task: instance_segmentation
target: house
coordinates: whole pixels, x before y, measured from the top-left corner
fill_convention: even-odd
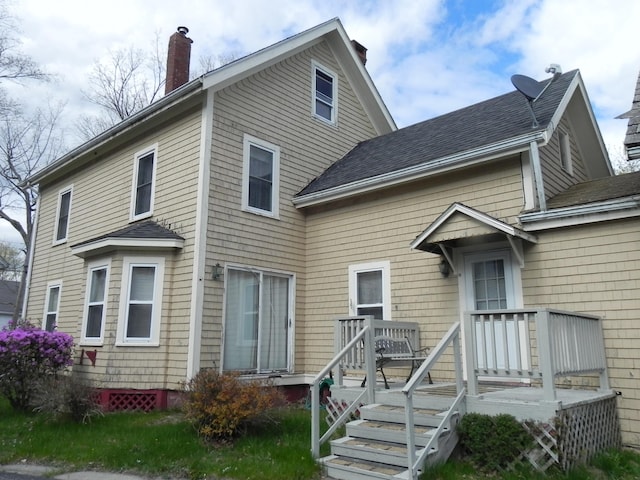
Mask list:
[[[373,331],[398,333],[434,350],[413,378],[422,379],[428,369],[435,382],[454,384],[458,397],[437,430],[451,432],[453,417],[464,410],[513,411],[519,416],[569,414],[595,435],[574,428],[571,445],[580,451],[617,444],[621,430],[624,444],[640,446],[637,397],[637,322],[640,251],[637,224],[640,174],[614,175],[579,71],[558,72],[544,82],[527,81],[540,95],[513,92],[398,130],[363,65],[365,47],[349,40],[339,20],[332,20],[172,89],[163,99],[48,166],[30,179],[41,191],[25,315],[75,335],[79,348],[74,370],[93,378],[105,390],[106,402],[114,408],[167,405],[180,383],[206,367],[272,379],[282,386],[310,385],[330,370],[337,374],[332,397],[357,407],[363,398],[386,394],[374,380]],[[542,394],[541,400],[498,401],[503,389],[483,394],[477,381],[494,377]],[[404,469],[414,464],[414,427],[409,425]],[[347,362],[337,356],[343,347],[358,350],[365,360]],[[187,31],[180,29],[174,43],[188,51]],[[337,478],[359,478],[351,472],[332,472]],[[418,381],[410,380],[405,397],[409,400]],[[362,368],[370,382],[361,388]],[[378,451],[361,453],[378,459]]]
[[[16,305],[19,287],[19,282],[7,280],[0,280],[0,330],[9,325],[9,323],[13,317]],[[4,259],[0,259],[4,263]]]
[[[348,37],[339,20],[333,19],[188,82],[188,62],[171,60],[189,55],[191,42],[182,26],[169,41],[168,92],[162,99],[40,170],[29,179],[40,191],[25,316],[41,320],[44,328],[69,332],[76,339],[78,356],[75,368],[108,390],[106,403],[113,407],[166,404],[182,383],[203,368],[218,368],[254,375],[279,375],[282,384],[305,385],[304,293],[306,289],[305,215],[290,202],[294,195],[361,140],[388,133],[397,128],[364,67],[366,49]]]

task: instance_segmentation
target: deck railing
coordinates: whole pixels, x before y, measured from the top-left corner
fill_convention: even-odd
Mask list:
[[[477,395],[478,378],[541,379],[545,401],[556,401],[555,382],[556,377],[598,374],[600,391],[608,388],[608,382],[601,319],[595,316],[551,309],[520,309],[514,310],[474,311],[465,313],[465,352],[469,395]]]

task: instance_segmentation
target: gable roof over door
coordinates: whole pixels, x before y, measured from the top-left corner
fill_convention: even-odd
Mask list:
[[[306,186],[294,199],[296,206],[303,207],[398,184],[527,150],[532,142],[543,144],[549,141],[562,116],[568,112],[573,114],[579,141],[583,141],[585,160],[593,178],[609,175],[611,171],[606,151],[578,70],[574,70],[544,82],[548,87],[540,98],[532,106],[539,126],[534,126],[527,101],[523,95],[515,91],[470,106],[360,143],[351,151]]]

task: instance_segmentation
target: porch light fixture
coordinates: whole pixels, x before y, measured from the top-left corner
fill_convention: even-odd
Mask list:
[[[443,257],[442,256],[439,265],[439,270],[443,278],[447,278],[450,274],[450,267],[448,261]]]
[[[219,263],[216,263],[212,270],[212,279],[217,281],[220,280],[223,273],[224,269]]]

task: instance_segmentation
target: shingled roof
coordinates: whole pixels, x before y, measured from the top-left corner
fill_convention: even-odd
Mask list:
[[[618,118],[629,118],[624,144],[627,152],[628,158],[630,160],[640,159],[640,73],[637,82],[631,110],[617,117]]]
[[[160,225],[154,221],[148,220],[141,222],[132,224],[124,228],[77,244],[71,247],[74,248],[108,239],[135,239],[148,240],[152,239],[157,240],[183,240],[185,239],[173,231],[165,227]]]
[[[608,177],[581,183],[572,186],[547,201],[547,209],[554,209],[599,202],[640,195],[640,171],[631,173]]]
[[[305,187],[296,197],[310,194],[387,174],[430,162],[452,155],[546,129],[579,70],[573,70],[558,77],[534,104],[533,109],[539,125],[534,128],[526,98],[518,92],[514,91],[426,121],[362,142]]]

